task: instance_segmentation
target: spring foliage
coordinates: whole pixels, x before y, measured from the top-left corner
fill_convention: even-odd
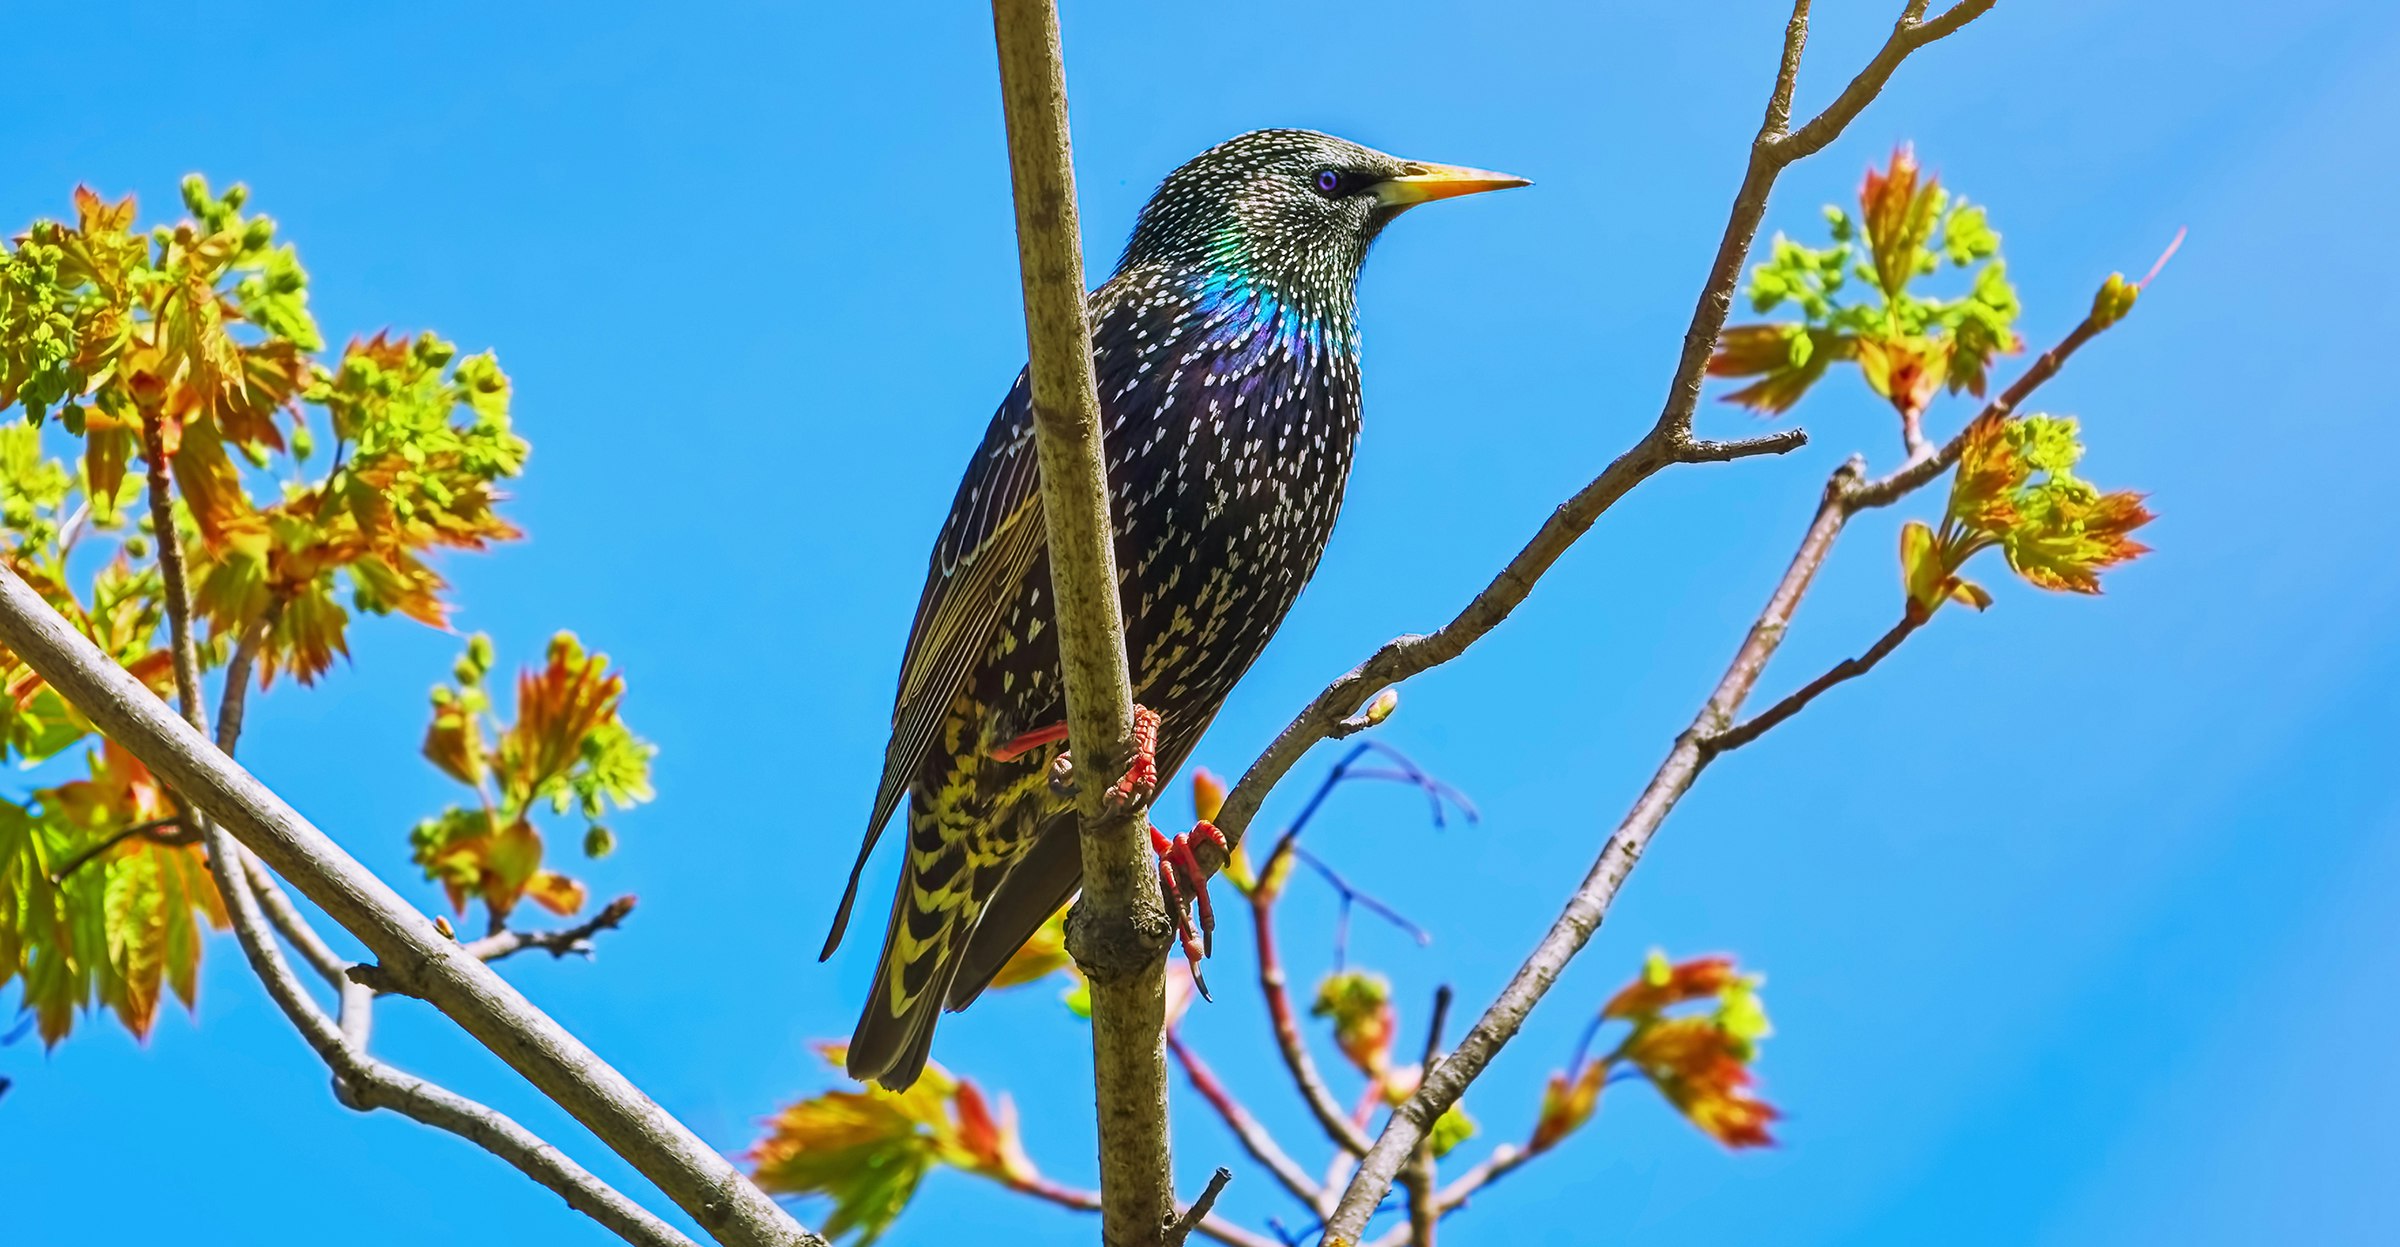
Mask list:
[[[529,447],[509,426],[510,382],[491,354],[466,355],[438,336],[377,334],[330,352],[308,305],[308,275],[272,219],[248,213],[245,187],[216,191],[195,175],[181,185],[185,219],[139,230],[135,202],[75,190],[70,220],[37,222],[11,242],[0,265],[0,405],[23,415],[0,433],[0,559],[97,644],[164,698],[173,691],[159,548],[173,541],[186,560],[206,671],[243,659],[257,685],[318,683],[349,650],[356,615],[396,614],[445,628],[457,605],[431,562],[444,551],[482,550],[520,535],[498,512],[503,482],[522,472]],[[23,801],[0,801],[0,988],[15,982],[46,1043],[65,1038],[81,1012],[100,1007],[145,1037],[165,995],[193,1004],[204,937],[226,917],[178,799],[19,662],[0,650],[0,755],[37,779]],[[425,754],[477,796],[422,823],[412,838],[418,862],[458,906],[480,899],[495,927],[525,898],[562,915],[584,906],[584,885],[546,865],[538,819],[574,814],[593,857],[613,843],[600,814],[648,799],[648,748],[622,722],[623,679],[564,632],[517,682],[513,722],[500,723],[485,684],[495,656],[487,638],[472,638],[451,684],[437,691]],[[150,437],[165,460],[175,531],[157,533],[145,496]]]

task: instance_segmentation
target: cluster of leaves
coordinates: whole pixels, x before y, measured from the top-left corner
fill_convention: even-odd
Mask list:
[[[2022,349],[2014,327],[2020,308],[1984,208],[1943,191],[1937,178],[1924,177],[1911,151],[1903,146],[1883,169],[1868,170],[1854,213],[1833,205],[1825,209],[1832,245],[1814,249],[1777,233],[1768,260],[1753,270],[1748,295],[1760,314],[1791,304],[1801,319],[1736,326],[1725,330],[1707,370],[1714,375],[1757,379],[1724,398],[1767,414],[1787,411],[1838,362],[1856,363],[1868,385],[1900,413],[1910,428],[1940,390],[1984,395],[1993,358]],[[1950,299],[1925,297],[1909,287],[1945,266],[1973,270],[1966,293]]]
[[[932,1062],[908,1092],[894,1093],[878,1088],[835,1090],[791,1105],[771,1119],[768,1133],[747,1155],[758,1184],[771,1194],[827,1197],[832,1203],[822,1231],[831,1237],[853,1234],[862,1245],[879,1239],[908,1204],[928,1171],[941,1164],[1022,1189],[1040,1182],[1039,1173],[1023,1150],[1014,1103],[1003,1094],[994,1106],[975,1084]],[[826,1044],[819,1051],[834,1069],[843,1066],[843,1045]]]
[[[1757,991],[1761,978],[1741,975],[1730,957],[1712,956],[1671,964],[1662,953],[1652,952],[1641,975],[1607,1002],[1569,1067],[1551,1075],[1528,1150],[1536,1154],[1549,1150],[1590,1120],[1603,1088],[1622,1077],[1646,1078],[1673,1107],[1696,1126],[1731,1149],[1773,1144],[1767,1128],[1780,1114],[1752,1092],[1757,1045],[1771,1030]],[[1592,1058],[1589,1047],[1599,1026],[1612,1022],[1628,1023],[1629,1032],[1608,1052]],[[1679,1007],[1701,1003],[1708,1008],[1675,1012]]]
[[[2049,590],[2097,594],[2100,572],[2148,552],[2129,535],[2153,519],[2138,492],[2101,492],[2073,473],[2083,453],[2074,419],[2037,415],[2011,419],[1987,412],[1968,426],[1948,502],[1939,530],[1912,519],[1901,530],[1901,555],[1909,619],[1921,622],[1946,601],[1955,600],[1982,610],[1993,600],[1987,590],[1960,574],[1967,561],[1984,549],[1999,547],[2011,568],[2031,584]]]
[[[481,549],[519,534],[496,515],[500,483],[522,470],[528,447],[508,427],[509,382],[490,355],[465,356],[434,335],[355,340],[331,357],[308,306],[308,275],[269,217],[247,214],[245,187],[216,191],[195,175],[181,185],[184,220],[137,230],[134,201],[75,191],[71,221],[37,221],[0,254],[0,409],[19,407],[25,417],[0,430],[0,559],[103,650],[164,697],[173,686],[159,550],[172,541],[190,568],[195,614],[208,623],[202,666],[213,670],[243,653],[263,686],[285,672],[308,684],[346,653],[351,612],[398,613],[443,627],[452,607],[427,558],[439,549]],[[190,1002],[204,930],[225,917],[178,804],[131,757],[101,745],[90,724],[13,655],[0,650],[0,761],[84,771],[0,808],[0,987],[15,981],[48,1042],[67,1035],[79,1010],[102,1006],[145,1035],[164,993]],[[477,765],[502,776],[508,808],[521,813],[533,800],[622,803],[646,797],[646,752],[614,718],[621,685],[567,647],[520,692],[520,723]],[[525,889],[554,906],[580,903],[580,886],[540,871],[538,841],[515,891],[478,877],[469,885],[512,902]],[[166,463],[173,531],[157,532],[144,499],[151,448]],[[528,858],[514,842],[490,875],[505,878]]]
[[[225,909],[198,849],[178,822],[171,798],[139,761],[109,742],[87,752],[88,776],[38,790],[26,807],[0,802],[0,985],[22,976],[24,1006],[34,1014],[45,1043],[55,1043],[70,1033],[79,1007],[109,1008],[137,1037],[149,1034],[164,988],[188,1007],[195,1002],[202,932],[226,925]]]
[[[1391,1051],[1401,1029],[1388,978],[1372,972],[1345,968],[1322,978],[1311,1006],[1311,1015],[1329,1020],[1336,1048],[1367,1079],[1376,1098],[1387,1105],[1398,1106],[1416,1092],[1424,1071],[1418,1063],[1395,1064]],[[1428,1145],[1437,1160],[1474,1136],[1479,1127],[1461,1102],[1452,1103],[1427,1134]]]
[[[487,684],[495,654],[488,636],[476,634],[454,667],[454,683],[436,686],[422,753],[440,769],[476,793],[474,807],[454,805],[417,825],[410,835],[416,862],[444,888],[454,908],[463,913],[470,897],[483,900],[492,929],[500,929],[518,903],[527,897],[555,914],[570,915],[582,908],[588,893],[582,882],[544,867],[545,845],[533,819],[542,805],[558,816],[573,812],[586,823],[581,842],[586,857],[599,858],[614,850],[614,833],[599,820],[612,808],[622,810],[651,799],[650,762],[656,748],[633,734],[620,718],[625,683],[604,654],[586,653],[572,632],[554,635],[543,666],[519,673],[513,724],[498,721]]]

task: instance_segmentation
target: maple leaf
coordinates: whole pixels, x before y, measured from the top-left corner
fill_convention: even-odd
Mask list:
[[[1600,1016],[1605,1020],[1623,1020],[1658,1014],[1671,1006],[1715,996],[1738,978],[1733,958],[1719,955],[1696,958],[1679,963],[1670,963],[1662,951],[1652,950],[1647,959],[1641,976],[1614,995],[1603,1007]]]
[[[619,719],[625,684],[603,654],[587,654],[571,632],[553,637],[544,666],[519,673],[515,722],[489,732],[492,707],[486,685],[495,652],[488,636],[474,635],[453,667],[454,684],[435,687],[422,753],[446,774],[476,791],[479,807],[453,806],[411,831],[416,860],[429,878],[442,884],[454,909],[462,912],[470,898],[480,898],[497,925],[526,897],[561,916],[579,911],[588,897],[584,884],[544,866],[544,841],[533,822],[537,805],[547,802],[553,814],[575,809],[590,823],[581,838],[587,857],[601,857],[614,848],[614,834],[597,822],[611,806],[621,810],[650,799],[649,762],[654,750]]]
[[[1912,148],[1903,145],[1895,149],[1885,169],[1867,171],[1860,192],[1860,224],[1870,256],[1874,279],[1888,298],[1898,298],[1921,269],[1920,255],[1931,236],[1947,199],[1936,178],[1923,178]]]
[[[1717,350],[1706,364],[1709,375],[1736,377],[1758,376],[1759,380],[1722,396],[1723,400],[1767,414],[1779,414],[1793,407],[1836,361],[1853,357],[1859,345],[1854,337],[1787,323],[1735,326],[1722,332]]]
[[[76,1010],[98,1006],[109,1010],[138,1038],[147,1036],[166,994],[195,1005],[202,925],[224,927],[226,915],[196,845],[125,832],[158,824],[174,812],[163,788],[137,760],[108,741],[86,756],[89,776],[36,792],[32,811],[0,804],[0,983],[22,974],[27,1005],[35,1011],[45,1042],[53,1044],[70,1032]]]
[[[1554,1071],[1549,1077],[1528,1150],[1535,1153],[1546,1151],[1583,1126],[1593,1114],[1612,1067],[1610,1060],[1586,1062],[1580,1072],[1572,1076],[1566,1071]]]
[[[1754,1078],[1746,1064],[1749,1045],[1736,1037],[1714,1018],[1687,1017],[1660,1020],[1639,1028],[1622,1050],[1624,1059],[1640,1070],[1675,1108],[1705,1132],[1732,1149],[1773,1144],[1766,1127],[1781,1115],[1751,1091]]]
[[[2129,535],[2153,519],[2140,493],[2104,493],[2073,474],[2083,452],[2074,420],[2037,414],[2012,419],[1986,412],[1966,428],[1942,527],[1937,533],[1916,520],[1904,527],[1901,554],[1910,610],[1922,617],[1947,600],[1962,600],[1980,609],[1991,602],[1989,594],[1957,574],[1967,560],[1985,548],[2000,547],[2011,568],[2032,585],[2055,591],[2099,593],[2099,574],[2149,551]]]
[[[819,1196],[833,1201],[822,1231],[829,1237],[853,1236],[860,1245],[877,1241],[905,1209],[927,1173],[939,1163],[1013,1184],[1029,1184],[1040,1176],[1023,1149],[1013,1102],[1001,1096],[997,1110],[973,1082],[956,1077],[938,1063],[930,1063],[909,1090],[894,1093],[877,1087],[831,1090],[789,1105],[768,1121],[768,1133],[745,1155],[761,1188],[772,1194]],[[842,1066],[844,1046],[826,1043],[818,1049],[830,1066]]]

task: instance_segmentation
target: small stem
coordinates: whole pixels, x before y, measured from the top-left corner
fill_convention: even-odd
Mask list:
[[[1263,885],[1250,894],[1259,983],[1280,1054],[1302,1099],[1332,1142],[1351,1155],[1363,1155],[1370,1144],[1365,1135],[1339,1106],[1322,1078],[1300,1032],[1279,953],[1272,909],[1278,897]],[[1277,857],[1291,851],[1293,843],[1288,833],[1257,871],[1262,884],[1279,868]]]
[[[1166,1040],[1170,1053],[1178,1060],[1193,1086],[1221,1116],[1249,1156],[1263,1165],[1278,1182],[1307,1208],[1321,1217],[1328,1210],[1325,1204],[1326,1192],[1280,1147],[1270,1132],[1248,1111],[1174,1028],[1168,1029]]]
[[[1835,685],[1865,674],[1891,653],[1929,618],[1912,610],[1862,654],[1842,661],[1797,691],[1787,696],[1765,711],[1737,726],[1701,738],[1701,746],[1709,754],[1718,755],[1749,743],[1800,711],[1818,696]]]
[[[592,939],[600,932],[616,928],[634,911],[637,897],[629,894],[618,898],[586,920],[571,927],[545,932],[527,932],[505,929],[464,945],[465,951],[487,962],[499,960],[529,949],[547,951],[555,958],[571,954],[588,955],[593,951]]]
[[[96,844],[78,854],[50,875],[50,881],[53,886],[61,884],[85,866],[128,839],[148,835],[169,828],[179,828],[182,824],[182,816],[168,816],[134,825],[112,833]]]
[[[1168,1247],[1180,1247],[1201,1222],[1206,1219],[1222,1192],[1232,1179],[1232,1172],[1229,1168],[1221,1166],[1215,1169],[1199,1198],[1192,1202],[1176,1219],[1166,1232],[1165,1241]]]

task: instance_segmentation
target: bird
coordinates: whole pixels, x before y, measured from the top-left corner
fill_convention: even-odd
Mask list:
[[[1408,160],[1309,129],[1261,129],[1226,140],[1173,170],[1146,201],[1113,274],[1087,297],[1115,553],[1137,717],[1136,761],[1119,791],[1152,790],[1181,767],[1232,689],[1275,633],[1325,551],[1347,483],[1362,414],[1356,280],[1371,245],[1393,219],[1416,204],[1529,184],[1506,173]],[[972,455],[934,545],[900,670],[882,774],[866,834],[820,958],[830,957],[846,930],[864,868],[892,814],[905,803],[906,848],[878,968],[844,1061],[851,1077],[904,1091],[922,1074],[938,1014],[965,1008],[1080,884],[1081,864],[1073,795],[1063,784],[1066,714],[1028,380],[1021,372]],[[1153,833],[1153,845],[1191,867],[1190,842]],[[1162,870],[1168,886],[1204,881]]]

